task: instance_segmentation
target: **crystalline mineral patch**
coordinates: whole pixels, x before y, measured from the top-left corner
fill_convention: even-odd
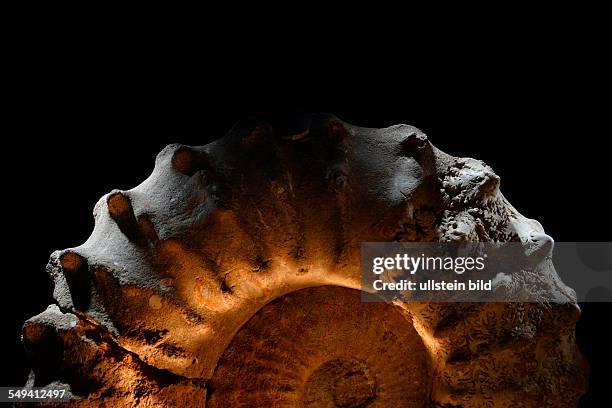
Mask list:
[[[362,241],[522,241],[526,248],[545,247],[552,242],[538,222],[521,216],[499,192],[499,177],[479,160],[452,157],[435,148],[420,130],[403,124],[379,130],[353,126],[328,115],[313,115],[309,129],[294,135],[280,133],[268,124],[249,119],[235,126],[225,137],[203,147],[169,145],[158,155],[153,173],[140,185],[128,191],[112,191],[95,205],[95,229],[83,245],[53,253],[48,266],[57,303],[25,323],[22,338],[33,365],[29,386],[65,383],[76,398],[71,406],[250,407],[573,407],[585,388],[586,369],[575,344],[574,331],[579,312],[573,293],[554,276],[547,277],[556,291],[556,303],[360,303],[360,284],[359,253]]]

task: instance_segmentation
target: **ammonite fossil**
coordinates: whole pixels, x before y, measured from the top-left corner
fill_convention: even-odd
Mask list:
[[[130,191],[111,191],[94,206],[95,230],[83,245],[53,253],[48,266],[57,303],[25,323],[22,337],[34,367],[28,385],[67,384],[75,397],[71,406],[258,407],[573,407],[585,388],[586,369],[575,344],[574,331],[579,312],[572,290],[556,284],[565,301],[553,303],[361,303],[360,298],[359,249],[362,241],[548,241],[539,222],[520,216],[499,191],[499,178],[479,160],[452,157],[435,148],[421,131],[405,124],[377,130],[349,125],[330,115],[314,115],[305,130],[290,135],[255,119],[239,123],[224,137],[203,147],[170,145],[158,155],[152,175]]]

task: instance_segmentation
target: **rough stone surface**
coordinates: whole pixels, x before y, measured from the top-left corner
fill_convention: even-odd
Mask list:
[[[130,191],[112,191],[94,206],[95,229],[83,245],[53,253],[48,266],[57,303],[25,323],[22,337],[34,369],[28,385],[66,383],[77,398],[71,406],[348,407],[573,407],[586,386],[586,368],[574,342],[574,329],[579,313],[573,292],[554,276],[548,277],[559,301],[552,303],[441,304],[427,303],[360,304],[359,246],[362,241],[515,241],[524,243],[526,250],[553,245],[538,222],[521,216],[499,192],[499,178],[481,161],[450,156],[435,148],[420,130],[404,124],[381,129],[355,127],[328,115],[313,116],[309,127],[295,134],[283,134],[253,119],[237,124],[224,138],[202,147],[171,145],[159,153],[152,175]]]

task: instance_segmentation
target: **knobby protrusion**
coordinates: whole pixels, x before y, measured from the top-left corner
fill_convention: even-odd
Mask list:
[[[535,231],[531,231],[528,237],[528,241],[526,244],[525,254],[529,259],[532,264],[537,265],[546,258],[551,256],[554,248],[554,239],[547,234]]]
[[[64,251],[59,257],[59,263],[69,288],[74,309],[83,311],[88,309],[90,301],[90,281],[88,262],[86,258],[76,252],[70,251]]]
[[[425,154],[431,154],[432,151],[431,146],[426,135],[422,133],[418,132],[411,132],[402,140],[401,145],[402,154],[413,157],[418,161],[423,158]]]
[[[130,241],[138,245],[143,245],[147,243],[156,241],[156,236],[153,226],[148,218],[141,216],[137,220],[131,202],[128,196],[122,192],[114,192],[108,196],[107,203],[110,216],[114,220],[121,231]]]
[[[88,267],[88,263],[86,259],[81,255],[71,251],[67,251],[62,253],[59,258],[60,264],[63,269],[64,270],[74,274],[81,272],[86,272]]]
[[[272,129],[270,125],[265,123],[259,123],[253,127],[250,131],[246,133],[242,140],[243,145],[249,147],[261,145],[270,140],[272,135]]]
[[[290,112],[272,119],[272,127],[277,138],[281,139],[281,140],[294,142],[304,140],[309,136],[311,128],[312,120],[310,113],[301,111],[296,111],[294,112]]]
[[[430,179],[436,176],[435,159],[433,148],[426,135],[420,132],[412,131],[400,142],[400,155],[413,158],[423,169],[423,180]]]
[[[199,151],[187,146],[180,146],[175,152],[172,158],[172,165],[175,170],[184,175],[191,176],[201,170],[210,171],[211,167],[210,163],[204,152]]]

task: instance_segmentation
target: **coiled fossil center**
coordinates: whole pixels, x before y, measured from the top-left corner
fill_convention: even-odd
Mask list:
[[[308,380],[305,386],[305,394],[308,398],[303,402],[306,407],[329,406],[332,401],[332,406],[346,408],[356,408],[368,406],[376,397],[376,381],[364,362],[354,359],[339,358],[325,363],[314,372]]]
[[[260,309],[239,331],[221,357],[210,384],[208,406],[289,407],[414,407],[425,406],[430,387],[430,372],[426,349],[408,317],[392,305],[380,303],[362,303],[359,291],[335,286],[321,286],[296,291],[277,299]]]

